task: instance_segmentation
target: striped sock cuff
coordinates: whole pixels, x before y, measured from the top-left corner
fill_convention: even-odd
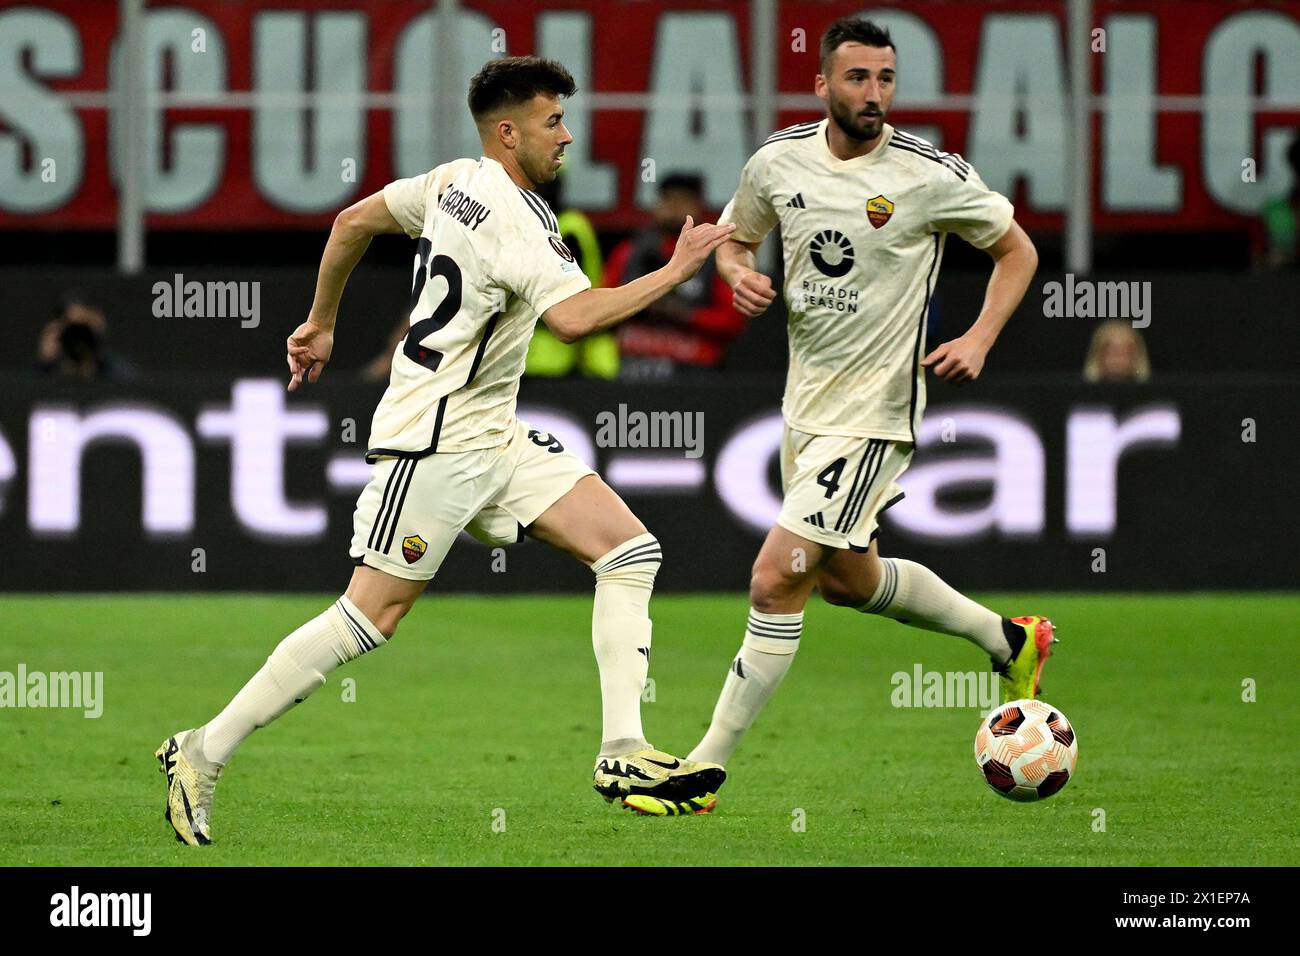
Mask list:
[[[744,641],[744,645],[766,653],[777,654],[794,654],[798,647],[804,615],[802,611],[791,614],[782,614],[761,612],[751,608],[749,614]]]
[[[347,597],[341,596],[333,606],[342,620],[348,634],[355,643],[356,651],[351,660],[387,642],[387,639]]]
[[[647,532],[631,539],[613,549],[592,564],[591,569],[597,576],[634,565],[643,564],[653,564],[657,566],[662,562],[661,546],[654,535]]]
[[[857,609],[863,613],[879,614],[887,610],[894,600],[898,591],[899,577],[899,569],[897,564],[893,559],[881,558],[882,572],[881,578],[875,593],[870,600]]]

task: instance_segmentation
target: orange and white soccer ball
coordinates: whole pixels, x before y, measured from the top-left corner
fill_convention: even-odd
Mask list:
[[[993,711],[981,724],[975,739],[974,751],[977,764],[988,786],[1007,799],[1026,802],[1044,799],[1060,791],[1074,775],[1078,756],[1078,744],[1073,728],[1062,712],[1044,701],[1027,699],[1004,704]]]

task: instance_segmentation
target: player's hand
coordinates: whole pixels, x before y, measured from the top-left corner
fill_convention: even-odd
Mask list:
[[[307,321],[300,325],[287,339],[287,359],[291,374],[288,391],[295,391],[306,376],[307,382],[316,383],[331,355],[333,343],[333,332]]]
[[[769,277],[758,272],[751,271],[742,276],[733,289],[733,307],[744,316],[751,318],[761,315],[773,302],[776,294]]]
[[[964,384],[976,380],[982,370],[988,348],[963,336],[940,345],[922,360],[922,365],[930,368],[936,376],[958,385]]]
[[[668,266],[674,273],[674,277],[677,284],[685,283],[698,272],[710,254],[735,231],[735,224],[718,225],[706,223],[695,225],[692,217],[687,216]]]

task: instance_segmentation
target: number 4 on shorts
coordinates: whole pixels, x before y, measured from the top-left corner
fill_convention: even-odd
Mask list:
[[[839,479],[847,462],[846,458],[838,458],[819,473],[817,477],[817,483],[827,489],[825,497],[830,500],[839,488]]]

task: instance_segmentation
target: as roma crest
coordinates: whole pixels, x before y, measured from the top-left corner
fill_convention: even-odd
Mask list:
[[[405,537],[402,541],[402,553],[404,558],[408,564],[412,564],[419,560],[427,551],[427,544],[418,534]]]
[[[894,203],[880,194],[866,201],[866,211],[868,219],[872,226],[878,229],[888,222],[894,211]]]

